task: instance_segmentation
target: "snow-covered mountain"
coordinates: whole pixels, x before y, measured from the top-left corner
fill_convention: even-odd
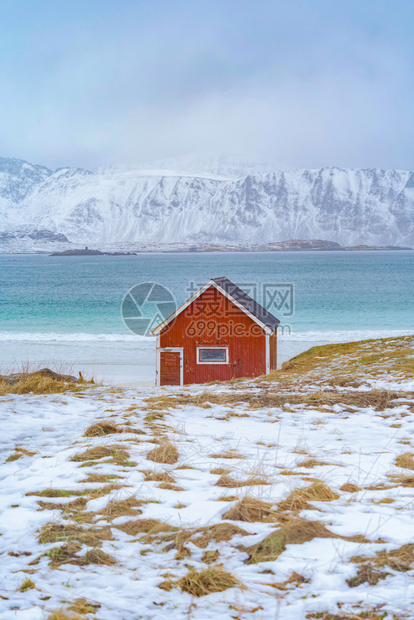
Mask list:
[[[324,168],[319,170],[294,170],[267,172],[265,166],[254,169],[263,171],[237,177],[245,168],[226,159],[221,169],[219,159],[202,166],[202,162],[171,160],[139,170],[131,168],[111,168],[94,171],[72,168],[62,168],[55,171],[20,160],[0,158],[0,247],[2,251],[63,249],[71,244],[102,248],[116,244],[131,248],[129,244],[208,243],[255,245],[291,239],[328,239],[344,245],[414,245],[414,173],[394,170]],[[204,170],[197,173],[196,165]]]

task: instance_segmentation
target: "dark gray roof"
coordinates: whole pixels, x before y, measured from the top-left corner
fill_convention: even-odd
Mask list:
[[[240,288],[227,278],[225,276],[211,279],[224,290],[262,323],[275,332],[280,322],[280,321],[273,315]]]

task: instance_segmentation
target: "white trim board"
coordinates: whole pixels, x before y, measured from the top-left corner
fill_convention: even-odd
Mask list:
[[[269,374],[270,370],[270,335],[266,333],[265,338],[265,356],[266,370],[266,374]]]

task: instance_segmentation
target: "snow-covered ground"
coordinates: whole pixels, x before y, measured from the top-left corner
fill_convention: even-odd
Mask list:
[[[413,473],[396,465],[397,456],[413,451],[414,431],[413,382],[396,375],[387,379],[371,378],[364,386],[335,389],[341,402],[324,404],[317,381],[302,384],[293,396],[289,384],[273,382],[240,382],[203,387],[122,389],[99,387],[72,394],[0,396],[1,452],[0,507],[0,619],[41,620],[55,609],[75,610],[97,620],[125,620],[175,618],[211,619],[246,618],[289,620],[371,618],[414,618],[413,545],[404,550],[404,565],[386,555],[413,541]],[[242,585],[197,598],[182,590],[176,583],[191,570],[223,565]],[[285,545],[267,562],[248,549],[287,526],[323,532],[325,537],[310,534],[293,544],[285,537]],[[264,517],[241,521],[225,514],[243,498],[256,498],[271,505]],[[105,420],[111,422],[120,432],[99,436],[83,436],[88,426]],[[178,450],[177,461],[169,464],[152,461],[149,451],[166,448]],[[320,490],[319,502],[300,494],[294,503],[292,491],[305,488]],[[210,527],[219,524],[231,525],[231,536]],[[375,400],[381,388],[401,391]],[[109,448],[105,457],[89,451],[99,447]],[[367,403],[350,400],[366,393]],[[102,552],[114,563],[101,564]],[[350,582],[358,574],[361,584]]]

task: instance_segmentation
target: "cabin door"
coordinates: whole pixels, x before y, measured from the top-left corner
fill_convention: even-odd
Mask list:
[[[165,349],[160,349],[159,354],[159,385],[183,385],[183,348],[167,348]]]

